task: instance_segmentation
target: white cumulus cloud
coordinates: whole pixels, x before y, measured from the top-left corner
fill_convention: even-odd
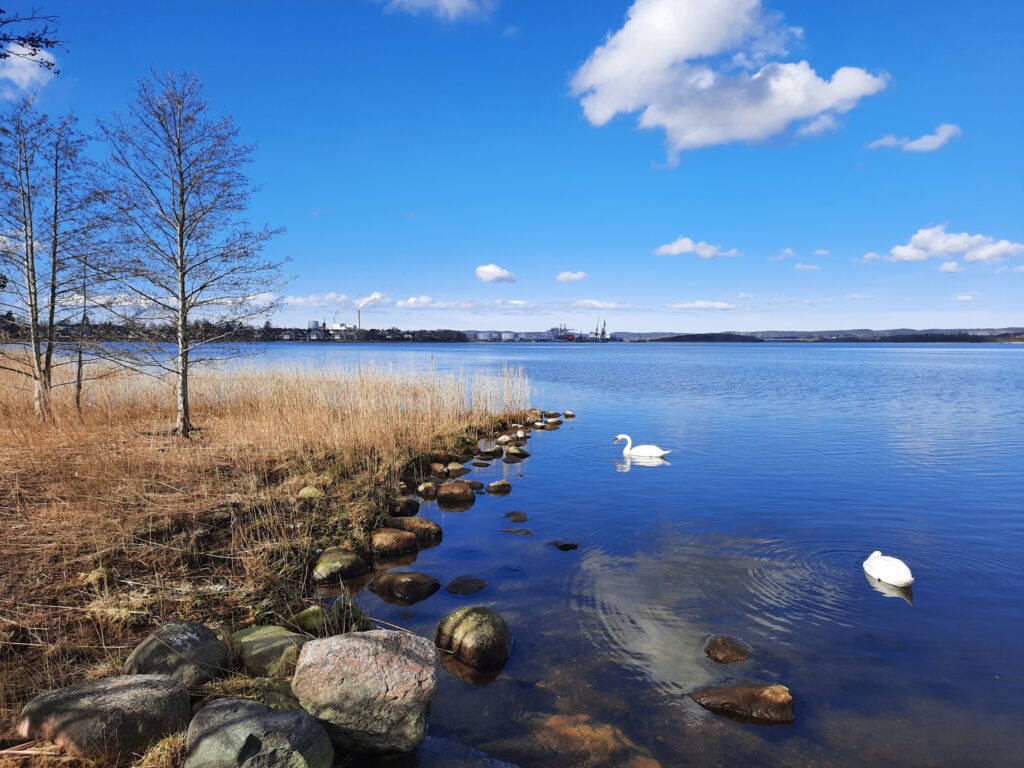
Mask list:
[[[511,283],[516,282],[516,276],[510,271],[495,264],[479,265],[475,270],[475,274],[477,278],[484,282],[500,282]]]
[[[932,227],[919,229],[906,244],[898,245],[890,250],[889,260],[903,262],[925,261],[931,258],[946,258],[961,255],[969,262],[992,263],[1015,257],[1024,255],[1024,243],[1017,243],[980,234],[958,233],[950,233],[946,231],[946,223]]]
[[[49,65],[56,63],[54,58],[48,51],[39,51],[33,58],[28,58],[31,52],[27,47],[12,43],[5,48],[9,54],[6,59],[0,59],[0,98],[12,100],[43,87],[53,78],[55,72],[37,63],[42,61]]]
[[[826,256],[830,254],[830,251],[827,249],[818,249],[813,252],[815,256]]]
[[[951,260],[943,263],[940,268],[940,272],[947,273],[957,273],[963,271],[963,267],[956,261]]]
[[[968,302],[976,300],[976,295],[971,293],[965,294],[958,294],[953,298],[957,301],[964,302]]]
[[[429,13],[447,20],[454,20],[462,17],[480,14],[490,9],[492,3],[487,0],[388,0],[387,9],[393,11],[400,11],[414,14]]]
[[[618,115],[639,112],[639,127],[664,130],[671,160],[681,151],[738,141],[760,141],[785,131],[792,123],[802,123],[801,132],[812,135],[835,127],[836,116],[850,111],[863,98],[885,89],[887,80],[857,67],[842,67],[824,79],[805,61],[787,63],[776,60],[785,54],[788,40],[802,36],[802,30],[786,27],[780,14],[764,10],[761,0],[635,0],[621,29],[610,35],[575,73],[571,85],[573,95],[580,98],[587,121],[600,127]]]
[[[471,302],[461,301],[438,301],[429,296],[421,295],[423,296],[414,296],[404,300],[400,300],[396,302],[396,307],[401,309],[432,310],[457,309],[464,310],[472,309],[475,305]]]
[[[962,135],[962,130],[957,124],[943,123],[937,127],[933,133],[922,136],[916,139],[912,139],[905,137],[897,137],[891,134],[887,135],[868,144],[868,149],[891,148],[897,148],[909,152],[929,152],[937,150],[953,139]]]
[[[669,309],[685,311],[695,310],[710,311],[717,311],[732,310],[737,309],[735,305],[722,301],[717,301],[697,300],[697,301],[674,303],[668,305]]]
[[[631,305],[613,301],[606,301],[591,299],[584,299],[573,302],[572,307],[576,309],[592,309],[613,311],[626,310],[631,309]]]
[[[794,266],[795,269],[799,271],[820,271],[820,266],[812,264],[796,263]]]
[[[693,253],[702,259],[712,259],[726,257],[735,257],[742,254],[736,249],[723,250],[722,246],[710,244],[704,241],[696,242],[688,237],[679,237],[675,241],[660,246],[654,251],[654,255],[665,256],[673,256]]]
[[[575,282],[587,280],[589,276],[585,271],[564,271],[557,274],[556,279],[559,282]]]

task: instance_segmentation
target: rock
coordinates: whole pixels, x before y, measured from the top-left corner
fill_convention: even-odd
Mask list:
[[[302,710],[276,711],[257,701],[227,698],[214,701],[201,709],[188,727],[184,768],[329,768],[333,765],[334,751],[326,732],[317,720]]]
[[[289,619],[289,623],[309,634],[314,635],[327,634],[332,627],[333,621],[331,614],[320,605],[310,606],[295,614]]]
[[[531,718],[528,722],[534,737],[546,755],[545,763],[564,764],[557,760],[552,761],[552,753],[561,757],[565,764],[584,765],[590,768],[661,768],[661,764],[643,747],[635,743],[619,728],[612,724],[593,721],[589,715],[554,714],[546,717],[542,716]]]
[[[496,441],[499,445],[505,445],[512,442],[512,437],[506,434],[498,437]]]
[[[445,591],[449,593],[462,596],[475,594],[488,586],[487,582],[483,579],[476,577],[467,575],[463,575],[455,578],[444,587]]]
[[[576,415],[573,411],[567,410],[563,412],[563,414],[564,418],[568,419],[572,419],[576,417]]]
[[[547,543],[562,551],[570,551],[578,549],[578,543],[559,540],[553,540]]]
[[[520,535],[524,536],[533,535],[533,531],[529,529],[523,528],[505,528],[500,530],[503,533],[515,535]]]
[[[496,446],[489,449],[479,451],[477,455],[482,458],[491,459],[497,459],[503,457],[505,450],[500,446]]]
[[[387,527],[414,533],[419,547],[428,547],[438,544],[442,539],[443,532],[439,525],[429,520],[418,517],[393,517],[386,520]]]
[[[749,660],[752,651],[751,647],[739,639],[726,635],[713,635],[705,642],[704,651],[708,657],[719,663],[726,664]]]
[[[484,484],[479,481],[466,481],[471,490],[478,491],[484,488]]]
[[[445,477],[447,474],[447,465],[443,463],[435,462],[430,464],[429,469],[431,474],[440,477]]]
[[[512,635],[507,625],[501,616],[486,607],[475,606],[458,609],[444,617],[438,625],[436,635],[437,646],[443,651],[452,652],[457,659],[473,667],[486,668],[500,666],[509,658],[512,642]]]
[[[489,494],[496,495],[506,495],[510,493],[512,489],[511,484],[505,480],[501,480],[490,483],[486,487],[486,489]]]
[[[325,495],[324,491],[314,486],[305,486],[297,494],[299,500],[308,501],[315,501],[323,499]]]
[[[169,734],[182,730],[187,726],[190,715],[189,692],[183,684],[165,675],[134,674],[103,678],[40,694],[28,702],[21,712],[17,726],[17,734],[20,738],[55,742],[73,755],[111,764],[119,763],[145,751],[154,742]]]
[[[341,547],[332,547],[323,551],[319,556],[314,566],[313,573],[313,579],[319,582],[331,580],[345,580],[359,575],[367,570],[367,564],[360,556],[349,550]]]
[[[255,677],[288,677],[293,673],[300,651],[304,644],[310,640],[308,636],[296,633],[279,626],[270,625],[250,627],[235,633],[233,637],[239,648],[242,663],[247,673]]]
[[[389,511],[391,516],[396,517],[409,517],[417,515],[420,509],[420,504],[419,500],[409,497],[393,499],[389,504]]]
[[[448,477],[459,477],[469,473],[469,470],[464,467],[462,463],[452,462],[447,465]]]
[[[532,426],[539,429],[544,429],[545,425],[546,426],[545,422],[541,421],[537,420],[539,421],[534,421]]]
[[[408,752],[416,748],[425,737],[430,703],[437,684],[437,650],[429,640],[404,632],[376,630],[313,640],[305,645],[292,681],[293,690],[305,710],[320,720],[337,749],[362,753]]]
[[[541,416],[545,419],[558,419],[563,415],[559,412],[551,411],[544,411]]]
[[[520,461],[529,457],[531,455],[526,450],[518,446],[513,446],[507,450],[505,456],[505,462],[512,463]]]
[[[125,663],[125,671],[130,674],[152,674],[169,675],[187,687],[202,685],[228,672],[229,648],[212,630],[205,626],[191,621],[176,621],[163,624],[132,651]]]
[[[449,739],[432,737],[428,736],[416,751],[416,768],[517,768],[512,764],[497,760],[478,750]]]
[[[399,481],[397,487],[397,493],[401,495],[405,495],[409,493],[410,487],[407,482],[403,481]]]
[[[474,500],[471,485],[466,481],[456,480],[443,484],[437,492],[437,498],[439,502],[447,502],[456,503]]]
[[[419,547],[416,535],[408,531],[391,528],[380,528],[372,531],[371,535],[372,547],[375,554],[386,556],[393,556],[417,551]]]
[[[432,482],[424,482],[417,487],[416,494],[427,500],[436,498],[437,494],[437,486]]]
[[[520,511],[512,511],[505,514],[504,517],[511,522],[518,523],[523,523],[529,520],[527,513]]]
[[[437,579],[424,573],[416,572],[401,572],[399,573],[389,573],[379,576],[369,585],[369,589],[388,602],[408,606],[429,598],[441,587]]]
[[[739,683],[700,688],[691,693],[690,697],[701,706],[707,709],[743,719],[769,723],[789,723],[794,721],[794,701],[790,691],[786,686],[778,684]]]
[[[474,460],[471,465],[478,468],[485,468],[490,466],[489,462],[484,461]]]
[[[553,426],[559,426],[563,424],[563,420],[556,418],[549,418],[545,419],[545,423],[546,427]]]

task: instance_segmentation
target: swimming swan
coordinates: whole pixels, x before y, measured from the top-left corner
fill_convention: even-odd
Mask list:
[[[905,563],[897,558],[883,555],[880,551],[875,551],[863,562],[863,567],[866,574],[875,579],[897,587],[909,587],[914,581],[911,571]]]
[[[623,451],[623,455],[627,457],[638,457],[659,458],[671,453],[671,450],[663,450],[656,446],[652,445],[643,445],[633,446],[630,435],[621,434],[615,437],[614,443],[616,444],[625,439],[626,445]]]

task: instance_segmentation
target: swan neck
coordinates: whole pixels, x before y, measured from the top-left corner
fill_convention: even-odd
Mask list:
[[[630,436],[626,435],[625,438],[626,444],[623,451],[624,454],[629,454],[631,450],[632,446],[632,441]]]

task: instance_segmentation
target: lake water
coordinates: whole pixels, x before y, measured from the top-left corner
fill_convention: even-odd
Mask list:
[[[1007,345],[651,344],[336,345],[268,344],[264,363],[304,366],[390,365],[475,373],[522,365],[531,381],[534,405],[579,414],[557,431],[534,434],[525,463],[475,470],[469,479],[512,481],[509,497],[483,497],[466,513],[443,513],[431,504],[421,513],[444,527],[444,541],[407,567],[447,580],[465,574],[485,578],[490,587],[470,598],[439,593],[411,607],[395,607],[364,591],[355,599],[374,616],[431,637],[439,617],[462,605],[485,603],[504,615],[516,636],[512,657],[497,679],[483,686],[443,672],[430,732],[464,741],[520,765],[650,765],[855,766],[1021,765],[1024,735],[1024,347]],[[796,699],[796,723],[772,727],[733,721],[699,708],[685,694],[699,686],[729,680],[782,682]],[[913,603],[875,591],[860,564],[875,549],[903,558],[914,571]],[[627,467],[612,440],[620,431],[672,450],[669,464]],[[706,635],[720,632],[740,637],[755,648],[750,662],[716,665],[701,652]],[[503,534],[511,510],[526,511],[533,536]],[[579,542],[579,550],[564,553],[546,545],[552,538]]]

